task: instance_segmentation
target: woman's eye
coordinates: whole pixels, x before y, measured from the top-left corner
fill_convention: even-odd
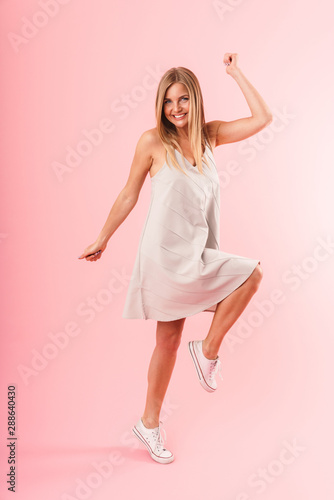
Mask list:
[[[187,97],[183,97],[183,98],[180,99],[182,100],[186,100],[187,102],[188,98]],[[165,103],[166,104],[170,102],[170,100],[165,100],[164,104]]]

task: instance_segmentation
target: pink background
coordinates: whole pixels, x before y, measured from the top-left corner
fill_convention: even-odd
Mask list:
[[[16,500],[133,498],[239,500],[262,498],[270,500],[333,499],[332,466],[333,434],[333,236],[333,17],[331,2],[243,0],[160,2],[149,0],[138,2],[70,0],[2,1],[0,6],[2,70],[1,94],[2,142],[0,251],[2,268],[1,430],[0,499],[14,498],[7,490],[7,386],[16,384],[17,424]],[[227,75],[222,61],[224,52],[238,52],[240,68],[265,99],[275,116],[272,124],[251,139],[213,150],[221,179],[221,250],[260,259],[264,274],[261,287],[222,343],[223,378],[214,394],[205,393],[198,382],[186,342],[206,337],[213,315],[207,312],[187,318],[177,361],[161,416],[175,461],[167,467],[154,462],[129,431],[143,412],[147,386],[147,369],[155,343],[155,321],[121,319],[121,315],[150,195],[150,179],[148,175],[135,208],[114,235],[101,259],[93,263],[76,259],[88,245],[95,241],[118,194],[127,179],[136,144],[142,132],[155,126],[154,103],[157,84],[163,72],[173,66],[187,66],[198,76],[203,93],[207,120],[233,120],[250,114],[238,85]],[[71,148],[79,150],[75,164],[56,176]],[[103,131],[88,143],[84,133],[103,126]]]

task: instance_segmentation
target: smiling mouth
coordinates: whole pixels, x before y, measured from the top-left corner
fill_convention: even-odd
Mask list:
[[[186,114],[187,113],[184,113],[180,115],[172,115],[174,118],[179,119],[183,118]]]

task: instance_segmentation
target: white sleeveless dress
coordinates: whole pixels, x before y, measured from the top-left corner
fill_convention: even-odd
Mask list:
[[[151,201],[142,232],[122,315],[126,319],[152,319],[158,321],[170,321],[191,316],[203,311],[215,312],[217,304],[245,282],[261,260],[227,253],[219,250],[220,230],[220,187],[218,174],[213,154],[207,144],[204,157],[209,160],[210,169],[203,163],[204,176],[185,158],[187,177],[166,162],[151,179]],[[175,150],[177,160],[182,168],[182,154]]]

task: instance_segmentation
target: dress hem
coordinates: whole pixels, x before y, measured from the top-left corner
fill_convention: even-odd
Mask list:
[[[254,271],[258,264],[260,264],[260,260],[254,259],[256,263],[253,268],[252,270],[246,277],[234,290],[230,291],[217,301],[210,305],[208,305],[206,309],[200,309],[196,311],[186,315],[171,319],[165,320],[167,319],[159,319],[146,316],[138,317],[139,316],[134,317],[122,316],[122,319],[136,319],[149,320],[165,322],[175,321],[181,319],[182,319],[193,316],[202,312],[206,312],[215,313],[217,307],[213,310],[209,310],[223,300],[240,287],[250,276]]]

